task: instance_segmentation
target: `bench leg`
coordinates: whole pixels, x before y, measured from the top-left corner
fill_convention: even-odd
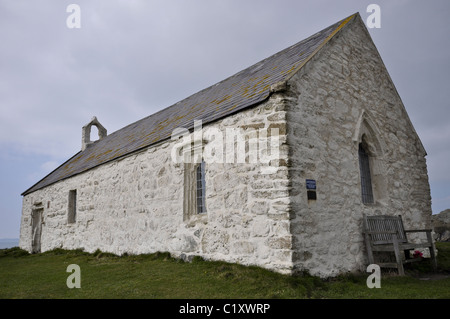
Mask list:
[[[366,246],[369,262],[369,264],[373,264],[375,263],[374,260],[373,252],[371,247],[369,235],[367,234],[365,234],[365,240]]]
[[[402,258],[400,252],[397,236],[395,235],[394,234],[392,238],[396,260],[398,271],[400,276],[404,276],[404,271]]]
[[[432,233],[428,231],[427,233],[427,237],[429,244],[430,242],[430,248],[429,246],[431,260],[433,271],[436,272],[437,270],[437,263],[435,251],[435,248],[431,234]]]

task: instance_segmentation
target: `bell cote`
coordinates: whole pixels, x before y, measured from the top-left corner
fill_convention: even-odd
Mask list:
[[[95,116],[94,116],[89,123],[88,123],[82,127],[82,149],[80,150],[84,151],[87,148],[92,145],[96,142],[107,136],[107,130],[100,123]],[[98,131],[98,140],[91,141],[91,129],[92,125],[96,127]]]

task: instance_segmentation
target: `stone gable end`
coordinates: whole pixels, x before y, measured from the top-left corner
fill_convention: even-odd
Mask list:
[[[291,230],[293,237],[293,255],[294,271],[308,271],[314,275],[331,276],[350,271],[364,271],[367,263],[362,233],[362,213],[369,215],[385,214],[390,215],[402,215],[406,228],[430,228],[431,202],[424,149],[409,119],[404,106],[380,57],[362,21],[359,16],[330,41],[288,82],[291,90],[287,116],[290,169],[292,211]],[[363,138],[370,146],[370,158],[374,203],[362,204],[360,170],[358,159],[358,146]],[[305,179],[314,179],[317,185],[317,200],[312,201],[307,199]]]

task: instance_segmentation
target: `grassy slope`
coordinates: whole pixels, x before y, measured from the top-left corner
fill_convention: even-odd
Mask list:
[[[29,255],[17,248],[0,250],[0,298],[6,299],[15,298],[156,298],[169,299],[187,298],[191,299],[242,298],[395,298],[411,299],[421,298],[450,298],[450,277],[434,280],[420,280],[417,275],[425,275],[429,264],[416,265],[408,270],[411,276],[401,277],[386,274],[382,274],[381,289],[369,289],[366,285],[367,274],[341,276],[330,280],[324,280],[306,275],[295,277],[281,275],[256,267],[248,267],[220,262],[208,262],[197,259],[190,264],[170,258],[169,254],[159,254],[120,257],[103,253],[88,254],[81,251],[67,251],[57,250],[41,254]],[[68,289],[65,281],[69,275],[66,271],[68,264],[78,264],[81,269],[81,289]],[[440,271],[450,271],[450,243],[438,243]]]

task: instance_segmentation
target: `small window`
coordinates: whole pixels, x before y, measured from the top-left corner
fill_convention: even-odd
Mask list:
[[[374,203],[373,193],[372,188],[372,181],[370,167],[370,161],[369,155],[364,146],[360,142],[359,147],[359,160],[360,170],[361,182],[362,202],[365,204],[370,204]]]
[[[68,206],[68,223],[75,223],[76,221],[76,209],[77,195],[77,191],[75,190],[71,190],[69,191]]]
[[[196,171],[196,193],[197,213],[199,214],[206,213],[205,200],[205,163],[202,159],[202,162],[197,166]]]
[[[183,201],[183,221],[190,223],[194,223],[207,217],[207,213],[205,201],[206,188],[206,166],[203,160],[199,163],[184,163],[184,188],[183,192],[184,196]]]

